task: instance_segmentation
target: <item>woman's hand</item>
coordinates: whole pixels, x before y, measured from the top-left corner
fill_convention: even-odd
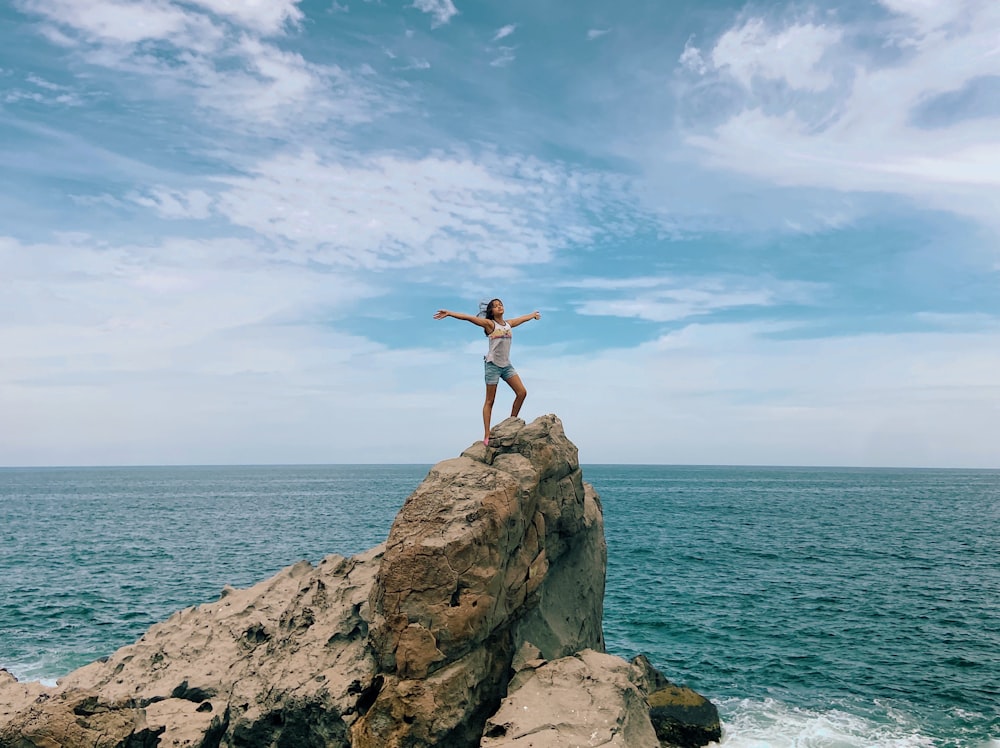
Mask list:
[[[433,319],[439,320],[451,316],[451,312],[447,310],[439,310],[434,314]]]
[[[536,320],[540,319],[540,312],[534,311],[533,313],[527,314],[507,321],[512,327],[516,327],[530,320]]]

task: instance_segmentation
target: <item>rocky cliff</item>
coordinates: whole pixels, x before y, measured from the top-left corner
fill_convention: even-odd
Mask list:
[[[400,510],[385,544],[352,558],[329,556],[315,567],[303,561],[246,590],[224,589],[219,601],[187,609],[152,627],[135,643],[62,679],[55,688],[19,683],[0,670],[0,748],[165,748],[169,746],[197,748],[383,748],[607,745],[640,748],[679,744],[700,745],[719,737],[718,715],[707,700],[667,682],[642,657],[630,663],[603,653],[602,618],[606,553],[600,498],[582,479],[575,446],[566,438],[559,420],[550,414],[529,424],[511,418],[494,428],[488,449],[479,442],[457,458],[438,463]]]

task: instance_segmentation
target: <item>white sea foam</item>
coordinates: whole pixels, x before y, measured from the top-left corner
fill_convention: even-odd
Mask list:
[[[721,748],[933,748],[935,741],[921,733],[915,724],[896,718],[892,724],[878,723],[860,716],[835,709],[816,711],[795,708],[774,700],[735,699],[719,701],[720,710],[724,715]]]
[[[8,671],[20,682],[37,682],[50,687],[57,685],[57,679],[49,675],[58,667],[53,659],[42,659],[20,662],[0,663],[0,667]],[[64,672],[69,672],[70,667],[63,667]]]

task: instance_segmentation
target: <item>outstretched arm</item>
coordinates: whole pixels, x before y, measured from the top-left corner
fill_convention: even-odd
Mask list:
[[[535,312],[512,319],[507,321],[511,327],[515,327],[524,323],[530,320],[539,320],[541,315],[536,310]]]
[[[447,310],[438,310],[434,315],[434,319],[439,320],[446,317],[450,317],[461,320],[467,321],[483,328],[490,333],[495,326],[495,322],[483,318]]]

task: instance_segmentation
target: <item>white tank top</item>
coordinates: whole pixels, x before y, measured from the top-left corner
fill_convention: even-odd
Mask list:
[[[510,352],[512,337],[512,328],[508,321],[502,325],[495,323],[493,332],[489,334],[488,338],[489,347],[487,355],[485,357],[485,361],[494,363],[496,366],[503,367],[510,366]]]

